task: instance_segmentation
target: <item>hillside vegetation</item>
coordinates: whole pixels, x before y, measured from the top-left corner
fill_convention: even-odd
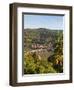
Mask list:
[[[36,29],[24,29],[24,74],[34,74],[49,73],[62,73],[63,71],[63,30],[52,30],[43,28],[40,28]]]

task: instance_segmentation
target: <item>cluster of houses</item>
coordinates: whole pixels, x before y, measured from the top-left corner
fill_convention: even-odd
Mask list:
[[[53,48],[52,43],[47,44],[49,45],[39,44],[32,44],[31,47],[33,49],[46,49],[50,50],[51,52],[50,48],[51,50]]]
[[[43,44],[40,44],[32,43],[33,44],[29,47],[34,50],[37,49],[47,49],[49,51],[53,51],[53,44],[51,42],[47,45]],[[24,47],[26,47],[26,44],[24,42]]]
[[[34,49],[46,49],[48,47],[46,45],[36,44],[32,44],[31,48]]]

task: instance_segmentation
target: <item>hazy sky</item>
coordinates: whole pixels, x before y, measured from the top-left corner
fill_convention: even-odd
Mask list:
[[[42,28],[55,29],[62,29],[63,30],[64,29],[64,25],[63,18],[65,16],[60,16],[54,15],[56,16],[50,15],[24,15],[24,28]]]

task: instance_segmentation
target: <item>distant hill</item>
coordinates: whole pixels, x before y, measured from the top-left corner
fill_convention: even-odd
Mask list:
[[[46,30],[52,30],[56,31],[60,29],[54,29],[42,28],[27,28],[23,30],[43,30],[41,31]],[[62,31],[61,28],[60,31]]]
[[[37,44],[46,45],[47,46],[51,41],[52,45],[58,36],[59,34],[59,36],[63,34],[63,30],[54,30],[43,28],[33,28],[35,29],[26,28],[28,29],[24,29],[24,42],[25,46],[30,48],[32,45],[33,44]]]

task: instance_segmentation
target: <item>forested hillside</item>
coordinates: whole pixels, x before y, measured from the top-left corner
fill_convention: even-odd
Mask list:
[[[36,29],[24,29],[24,74],[33,74],[48,73],[62,73],[63,71],[63,30],[52,30],[43,28],[40,28]]]

